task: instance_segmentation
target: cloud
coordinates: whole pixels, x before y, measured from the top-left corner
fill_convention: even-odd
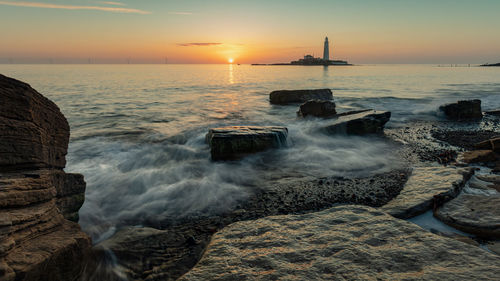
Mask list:
[[[54,9],[77,10],[94,10],[110,12],[119,13],[125,13],[146,14],[150,14],[151,12],[136,9],[117,7],[90,6],[66,5],[53,4],[49,3],[31,2],[20,2],[4,1],[0,1],[0,5],[16,6],[23,7],[45,8]]]
[[[168,14],[179,15],[191,15],[194,13],[188,12],[168,12]]]
[[[120,2],[104,1],[99,1],[101,2],[97,2],[99,3],[107,5],[123,6],[127,5],[125,4]]]
[[[222,45],[222,43],[206,42],[193,42],[189,43],[179,43],[176,45],[185,47],[192,46],[213,46]]]

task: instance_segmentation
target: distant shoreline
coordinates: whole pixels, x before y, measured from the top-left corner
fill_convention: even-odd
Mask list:
[[[283,65],[292,66],[353,66],[353,64],[314,64],[297,64],[285,63],[281,63],[263,64],[255,63],[250,65],[255,66],[279,66]]]
[[[483,64],[479,66],[483,67],[500,67],[500,63],[497,63],[493,64]]]

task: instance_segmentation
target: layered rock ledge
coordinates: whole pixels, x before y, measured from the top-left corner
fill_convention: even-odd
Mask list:
[[[86,258],[90,255],[91,239],[81,231],[79,225],[66,219],[78,221],[78,211],[83,203],[85,183],[81,174],[67,174],[63,171],[69,138],[69,126],[66,119],[55,104],[31,88],[28,84],[0,75],[0,132],[0,186],[0,280],[76,280],[84,268]]]
[[[193,269],[179,279],[181,280],[360,280],[406,280],[410,279],[427,280],[477,280],[496,279],[500,273],[500,257],[474,246],[430,233],[411,223],[397,219],[374,208],[353,205],[335,207],[324,211],[302,215],[288,215],[267,217],[253,221],[238,222],[230,225],[214,235],[202,258]]]

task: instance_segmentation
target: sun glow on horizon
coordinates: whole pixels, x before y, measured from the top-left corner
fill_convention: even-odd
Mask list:
[[[233,58],[229,58],[228,61],[228,63],[232,64],[234,61],[234,59]]]

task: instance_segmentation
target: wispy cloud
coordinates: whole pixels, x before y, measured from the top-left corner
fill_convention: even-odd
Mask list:
[[[107,5],[123,6],[127,6],[125,5],[127,4],[119,2],[107,1],[100,1],[97,3],[99,3]]]
[[[94,10],[110,12],[119,13],[124,13],[147,14],[152,13],[147,11],[137,9],[117,7],[90,6],[68,5],[53,4],[49,3],[31,2],[22,2],[4,1],[0,1],[0,5],[16,6],[23,7],[45,8],[54,9],[77,10]]]
[[[177,15],[193,15],[193,13],[189,12],[168,12],[168,14]]]
[[[176,45],[185,47],[192,46],[213,46],[222,45],[222,43],[208,42],[193,42],[189,43],[179,43]]]

